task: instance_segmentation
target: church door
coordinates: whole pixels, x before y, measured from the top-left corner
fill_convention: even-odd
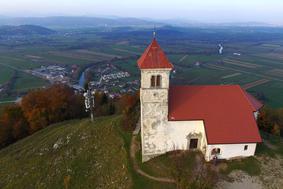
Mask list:
[[[198,146],[198,139],[190,139],[190,142],[189,149],[196,149]]]

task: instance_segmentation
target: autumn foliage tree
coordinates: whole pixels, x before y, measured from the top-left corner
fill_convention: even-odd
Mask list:
[[[25,96],[22,99],[21,103],[6,108],[0,117],[0,148],[1,148],[50,125],[51,124],[70,119],[82,118],[88,115],[85,111],[84,102],[84,97],[80,94],[75,93],[71,88],[65,85],[57,84],[48,88],[35,90],[30,92]],[[139,117],[139,94],[133,95],[129,95],[127,94],[118,99],[112,99],[102,92],[97,92],[95,95],[95,116],[102,116],[111,115],[117,113],[121,113],[123,116],[124,127],[128,130],[132,130],[134,129]]]
[[[41,129],[46,127],[51,124],[54,123],[70,119],[86,117],[86,113],[84,107],[84,99],[82,95],[76,93],[68,86],[56,84],[46,89],[41,89],[33,91],[24,96],[21,103],[6,107],[0,117],[0,148],[1,148],[18,140]]]
[[[280,133],[283,133],[283,109],[274,109],[267,107],[266,107],[261,110],[257,121],[258,123],[259,128],[264,131],[272,134],[280,136]]]
[[[22,107],[25,116],[29,124],[30,128],[30,134],[49,125],[50,124],[58,122],[69,119],[80,118],[85,116],[83,97],[81,95],[77,95],[72,89],[67,86],[63,85],[54,85],[47,89],[43,89],[31,92],[22,99],[21,107]]]
[[[124,95],[120,98],[119,105],[120,106],[123,117],[123,123],[124,129],[129,130],[134,130],[135,126],[136,128],[136,123],[137,123],[140,116],[140,105],[139,96],[139,92],[137,92],[137,93],[133,95],[127,94]]]
[[[16,105],[12,105],[6,107],[1,117],[0,122],[0,147],[3,147],[28,135],[28,123],[24,116],[24,114],[20,106]]]
[[[95,101],[95,106],[94,110],[95,112],[95,116],[104,116],[113,114],[113,112],[110,112],[110,107],[111,101],[108,97],[104,92],[99,91],[97,92],[96,92],[94,97]]]

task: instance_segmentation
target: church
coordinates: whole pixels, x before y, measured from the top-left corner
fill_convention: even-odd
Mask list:
[[[222,159],[231,159],[254,156],[257,144],[262,142],[257,125],[256,121],[259,110],[263,105],[251,95],[244,90],[238,85],[196,85],[174,86],[170,85],[170,73],[174,68],[159,45],[155,37],[139,59],[137,63],[141,73],[141,86],[140,91],[141,113],[141,131],[142,161],[144,162],[167,152],[177,150],[197,150],[203,153],[205,160],[209,161],[215,158]]]

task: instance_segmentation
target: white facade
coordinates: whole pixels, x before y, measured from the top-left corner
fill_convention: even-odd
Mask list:
[[[208,161],[213,159],[213,157],[211,154],[212,149],[220,148],[220,153],[216,156],[220,159],[232,159],[245,157],[254,156],[256,148],[256,143],[248,143],[246,144],[231,144],[213,145],[209,145],[207,146],[207,150],[205,154],[205,159]],[[246,145],[246,149],[245,147]]]
[[[207,143],[204,126],[203,121],[168,121],[167,125],[166,134],[168,137],[170,141],[168,146],[167,151],[180,150],[187,150],[189,149],[190,141],[191,138],[196,139],[198,139],[198,143],[197,148],[198,149],[205,153],[206,149]]]
[[[141,129],[142,151],[142,162],[146,161],[154,157],[170,151],[179,150],[188,150],[190,149],[199,150],[203,153],[206,160],[209,161],[214,157],[212,154],[213,149],[218,149],[220,152],[217,157],[221,159],[229,159],[233,158],[253,156],[256,148],[256,143],[248,144],[227,144],[215,145],[207,144],[205,129],[203,120],[187,121],[168,121],[168,107],[169,79],[171,69],[147,69],[145,70],[141,70],[141,87],[140,91],[141,111]],[[157,87],[151,87],[151,76],[161,76],[161,85]],[[245,150],[246,145],[248,146]]]

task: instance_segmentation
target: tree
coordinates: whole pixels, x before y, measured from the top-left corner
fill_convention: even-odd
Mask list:
[[[28,124],[26,119],[20,106],[18,105],[12,105],[6,107],[3,112],[0,119],[1,124],[0,131],[0,142],[2,147],[7,145],[28,135]]]
[[[29,133],[33,133],[45,127],[49,124],[48,115],[49,98],[47,94],[44,92],[44,88],[39,90],[33,91],[24,96],[22,100],[21,105],[22,108],[25,116],[29,124]]]
[[[62,121],[69,119],[80,118],[86,116],[84,109],[84,100],[82,96],[76,93],[69,87],[65,85],[57,84],[46,89],[42,89],[31,92],[24,97],[23,97],[21,106],[30,126],[30,134],[49,125],[50,124]]]
[[[273,125],[274,118],[273,118],[274,113],[272,109],[266,107],[262,109],[259,114],[257,121],[257,123],[260,129],[266,132],[269,132],[269,134]]]
[[[273,126],[272,130],[271,131],[272,134],[278,136],[280,136],[280,128],[278,124],[276,122]]]
[[[257,122],[260,129],[266,132],[278,135],[283,129],[283,109],[273,109],[268,107],[264,107],[260,112]]]
[[[25,96],[24,96],[20,105],[16,104],[16,105],[6,107],[1,115],[0,120],[0,147],[3,147],[14,142],[47,126],[54,123],[70,119],[86,117],[86,113],[84,109],[84,99],[82,95],[76,93],[69,87],[65,85],[56,84],[46,89],[41,89],[30,92]]]
[[[125,130],[131,130],[129,131],[133,131],[140,116],[139,92],[134,95],[125,94],[120,98],[119,105],[121,109],[123,117],[123,125]]]
[[[1,120],[0,123],[0,148],[2,148],[13,142],[12,132],[12,128],[7,125],[3,124]]]

